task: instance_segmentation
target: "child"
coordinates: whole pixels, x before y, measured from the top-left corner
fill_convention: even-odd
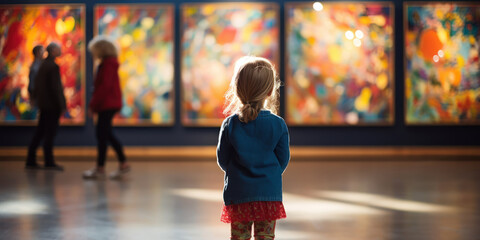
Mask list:
[[[97,146],[98,152],[96,167],[83,173],[83,178],[90,179],[105,178],[105,165],[107,149],[107,142],[111,144],[117,155],[119,163],[119,168],[110,174],[110,178],[115,179],[119,179],[125,174],[130,171],[130,167],[127,163],[122,144],[120,142],[113,133],[112,124],[113,117],[122,107],[122,95],[118,73],[119,65],[117,58],[118,54],[117,49],[113,42],[103,36],[97,36],[89,43],[88,47],[94,59],[101,61],[96,72],[94,83],[94,90],[92,98],[89,105],[89,116],[94,112],[98,114],[96,129],[96,134],[98,142]]]
[[[268,60],[258,57],[247,56],[240,59],[236,62],[235,71],[230,84],[230,88],[226,95],[227,101],[227,107],[224,113],[231,115],[223,121],[220,131],[217,149],[217,159],[219,167],[225,172],[224,187],[224,205],[221,218],[222,222],[231,223],[231,239],[250,239],[252,225],[254,225],[254,239],[274,239],[275,224],[277,219],[285,218],[286,214],[282,202],[282,174],[286,168],[290,158],[288,129],[283,119],[274,114],[277,108],[279,83],[274,67]]]

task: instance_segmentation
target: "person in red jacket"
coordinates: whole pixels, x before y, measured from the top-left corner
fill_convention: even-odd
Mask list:
[[[88,48],[94,59],[100,61],[94,80],[94,90],[92,98],[89,105],[89,116],[96,112],[98,115],[96,129],[97,144],[98,152],[97,163],[96,167],[83,173],[83,177],[88,179],[105,178],[105,164],[107,148],[107,141],[111,144],[117,155],[120,165],[118,169],[110,174],[111,179],[117,179],[121,177],[130,170],[130,166],[126,163],[126,159],[122,145],[113,133],[112,124],[113,117],[122,107],[122,95],[118,73],[119,65],[117,58],[117,49],[114,43],[110,40],[102,36],[97,36],[89,43]]]

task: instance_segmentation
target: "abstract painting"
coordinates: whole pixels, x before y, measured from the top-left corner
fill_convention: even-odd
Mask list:
[[[286,122],[291,125],[388,125],[393,124],[394,118],[394,80],[393,76],[394,62],[394,7],[391,3],[369,2],[362,3],[346,2],[324,2],[324,4],[318,3],[287,3],[286,10]]]
[[[114,120],[114,124],[119,125],[137,126],[148,125],[170,125],[174,123],[174,11],[172,5],[158,4],[142,4],[132,5],[96,5],[95,13],[96,34],[105,35],[115,41],[119,50],[119,60],[120,64],[119,73],[121,84],[123,100],[123,107]]]
[[[0,5],[0,124],[34,124],[37,117],[37,109],[30,102],[28,90],[29,78],[29,68],[33,61],[32,49],[37,45],[47,46],[50,42],[55,42],[62,46],[62,54],[56,61],[60,68],[60,72],[68,108],[61,118],[61,124],[76,125],[83,124],[85,120],[85,40],[85,9],[83,5],[53,5],[45,4],[43,5]]]
[[[181,54],[182,114],[182,124],[193,126],[219,126],[225,117],[223,113],[225,101],[224,97],[233,74],[233,70],[236,60],[245,55],[253,55],[266,58],[278,66],[279,50],[279,14],[278,6],[273,3],[255,3],[225,3],[187,4],[182,6],[181,14],[182,27]]]
[[[407,3],[405,9],[405,66],[406,70],[405,77],[405,96],[406,112],[405,119],[407,124],[421,125],[426,124],[480,124],[480,62],[479,58],[480,44],[480,4],[464,4],[449,2],[443,3]]]

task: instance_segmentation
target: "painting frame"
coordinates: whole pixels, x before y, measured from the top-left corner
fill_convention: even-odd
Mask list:
[[[185,90],[183,76],[183,61],[184,57],[183,38],[185,32],[184,23],[185,22],[184,13],[185,8],[190,7],[199,7],[207,5],[213,5],[220,6],[223,8],[230,7],[230,6],[239,8],[244,7],[260,6],[261,7],[272,7],[274,10],[276,15],[275,17],[276,25],[275,25],[278,31],[278,37],[273,39],[277,45],[274,57],[271,60],[278,73],[280,69],[281,51],[280,39],[281,35],[281,25],[280,21],[281,17],[281,8],[279,4],[275,2],[251,2],[241,1],[239,2],[206,2],[182,3],[180,7],[180,37],[179,41],[180,45],[180,69],[179,71],[180,75],[179,79],[180,83],[180,117],[182,126],[187,127],[209,128],[210,127],[219,127],[223,121],[227,116],[217,119],[198,119],[194,121],[187,121],[186,112],[184,105],[185,103]],[[229,84],[233,74],[233,70],[229,75],[228,80]],[[280,113],[280,105],[278,111]],[[280,103],[280,96],[279,101]]]
[[[299,7],[310,6],[313,10],[312,2],[299,1],[301,2],[286,2],[284,9],[284,17],[285,21],[284,28],[284,38],[285,40],[284,49],[285,87],[285,121],[289,126],[300,127],[393,127],[396,123],[395,105],[396,91],[396,78],[395,74],[396,64],[396,55],[395,42],[396,32],[395,12],[396,8],[392,1],[373,2],[363,1],[343,1],[321,2],[325,5],[363,4],[364,5],[368,4],[379,5],[390,8],[390,13],[389,17],[391,24],[392,31],[391,36],[392,46],[391,51],[391,55],[388,59],[391,64],[388,71],[388,76],[391,80],[389,83],[390,95],[388,101],[390,107],[389,110],[389,119],[373,123],[363,122],[359,122],[355,124],[351,124],[346,122],[335,122],[325,123],[305,122],[301,123],[293,121],[288,109],[289,95],[287,91],[292,84],[293,79],[292,70],[289,64],[289,60],[291,57],[288,50],[288,36],[291,29],[291,25],[289,22],[289,10]]]
[[[430,5],[436,5],[443,4],[472,7],[473,6],[480,8],[480,3],[475,4],[475,2],[457,1],[459,2],[449,1],[404,1],[403,4],[403,37],[403,60],[404,68],[403,66],[404,73],[403,84],[404,88],[403,97],[403,105],[404,103],[403,112],[404,110],[403,118],[404,124],[409,127],[437,127],[442,126],[446,127],[463,126],[480,126],[480,120],[465,121],[457,122],[452,121],[448,122],[419,122],[421,121],[413,122],[408,121],[408,99],[407,94],[408,88],[408,84],[407,80],[408,76],[408,70],[407,41],[406,36],[408,28],[408,7],[415,6],[413,7],[418,7]]]
[[[172,25],[170,33],[172,37],[171,42],[172,47],[171,60],[172,69],[173,73],[171,81],[170,104],[169,109],[170,107],[171,118],[168,122],[160,123],[154,123],[150,120],[136,120],[140,122],[136,122],[120,121],[114,117],[113,122],[113,126],[118,127],[173,127],[176,122],[176,77],[176,54],[175,47],[176,49],[175,20],[175,5],[171,3],[155,3],[99,3],[94,5],[93,10],[93,37],[99,35],[99,29],[97,15],[97,9],[101,7],[116,7],[127,6],[131,9],[148,9],[148,7],[154,7],[157,9],[166,9],[172,13],[171,17]],[[96,68],[95,64],[93,64],[93,70]]]
[[[61,117],[59,123],[60,126],[85,126],[87,119],[86,91],[87,93],[86,84],[86,39],[87,41],[86,30],[87,26],[86,21],[86,4],[82,3],[49,3],[47,4],[0,4],[0,9],[20,7],[25,9],[30,8],[38,8],[42,7],[53,8],[62,8],[69,7],[81,10],[80,17],[82,26],[81,30],[83,37],[83,44],[81,44],[79,52],[80,54],[80,59],[79,59],[81,75],[80,80],[80,86],[83,91],[80,95],[81,99],[81,110],[83,111],[82,116],[79,121],[74,121]],[[10,121],[0,121],[0,126],[36,126],[38,122],[38,113],[36,119],[28,120],[17,120],[9,122]]]

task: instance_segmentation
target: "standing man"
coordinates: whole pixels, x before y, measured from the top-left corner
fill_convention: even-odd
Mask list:
[[[28,91],[30,96],[30,100],[34,99],[33,98],[34,81],[35,77],[37,74],[43,60],[44,49],[42,45],[38,45],[33,48],[32,52],[34,56],[34,60],[30,67],[29,72],[29,78]]]
[[[46,48],[48,56],[42,63],[35,78],[33,92],[34,99],[40,112],[40,116],[35,133],[28,150],[28,154],[26,162],[26,169],[39,169],[40,167],[36,161],[36,151],[43,137],[44,139],[43,151],[44,153],[44,169],[48,169],[62,171],[63,167],[55,163],[53,156],[53,144],[57,129],[59,125],[59,119],[63,111],[66,111],[66,103],[61,80],[59,67],[55,62],[55,58],[61,55],[61,49],[59,45],[55,43],[51,43]]]

